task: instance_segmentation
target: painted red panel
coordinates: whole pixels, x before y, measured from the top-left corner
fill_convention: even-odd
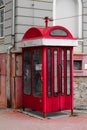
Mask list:
[[[23,95],[22,104],[23,102],[22,107],[24,108],[28,108],[33,110],[37,110],[38,111],[43,112],[43,102],[42,98],[36,97],[32,95],[31,96],[25,95]]]
[[[7,59],[5,54],[0,54],[0,74],[2,75],[6,75],[6,67]]]
[[[72,102],[71,94],[70,96],[66,96],[66,100],[65,105],[66,106],[65,109],[67,110],[71,110]]]
[[[12,100],[12,108],[16,108],[15,103],[15,86],[16,88],[15,83],[15,78],[11,78],[11,88]]]
[[[11,86],[12,100],[12,108],[20,108],[22,105],[22,78],[20,77],[12,77],[11,80]]]
[[[22,76],[22,58],[21,54],[16,54],[16,76]]]
[[[5,76],[1,76],[0,74],[0,108],[6,108],[7,107],[7,103],[6,92],[6,77]]]
[[[6,89],[6,71],[7,73],[6,68],[7,63],[6,65],[7,59],[7,58],[6,54],[0,54],[0,108],[6,108],[7,106],[7,102]]]
[[[58,96],[59,97],[55,97],[53,98],[52,107],[52,111],[55,112],[62,110],[60,108],[60,97]]]
[[[15,77],[16,70],[16,66],[15,59],[16,58],[15,54],[12,54],[11,57],[11,76],[14,77]]]
[[[15,106],[16,104],[16,108],[18,108],[22,106],[22,78],[20,77],[16,77],[15,80],[15,92],[16,90],[15,94],[16,93],[15,97],[16,95],[15,99],[16,97],[15,104],[16,102]]]

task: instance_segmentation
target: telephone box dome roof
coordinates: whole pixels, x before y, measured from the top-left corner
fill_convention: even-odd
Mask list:
[[[53,27],[45,28],[33,27],[27,30],[24,35],[21,42],[18,44],[18,47],[22,47],[22,48],[26,47],[30,47],[34,46],[32,47],[39,46],[73,46],[71,47],[76,46],[78,46],[78,42],[72,35],[69,30],[62,26],[51,26]]]
[[[24,41],[25,40],[34,39],[43,38],[58,39],[74,39],[72,35],[69,30],[62,26],[51,26],[53,27],[45,28],[33,27],[27,30],[24,35],[22,39]]]

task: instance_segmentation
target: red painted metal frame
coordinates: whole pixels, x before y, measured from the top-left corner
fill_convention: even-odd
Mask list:
[[[46,48],[44,46],[43,50],[42,59],[43,69],[42,67],[43,71],[43,90],[42,88],[43,92],[43,112],[44,116],[43,114],[44,118],[46,117],[46,111],[47,113],[46,107],[47,107],[46,103],[47,99],[46,101],[47,96],[46,98],[47,91],[46,87],[47,89],[47,73],[46,60]]]
[[[67,70],[65,69],[65,77],[66,75],[65,82],[65,86],[66,84],[65,88],[66,92],[66,97],[65,98],[67,102],[65,103],[66,109],[67,111],[67,109],[71,110],[72,99],[71,101],[72,93],[71,91],[72,87],[72,78],[71,80],[72,75],[71,70],[70,71],[70,93],[71,94],[67,95]],[[67,67],[67,61],[65,59],[65,68],[68,68]],[[72,68],[71,63],[72,59],[71,59],[70,60],[70,69]],[[71,48],[67,48],[70,50],[70,58],[71,58],[71,52]],[[67,57],[67,56],[66,54],[64,59],[68,58]],[[67,53],[67,50],[65,50],[65,53]]]
[[[29,108],[33,110],[37,110],[38,111],[43,112],[44,119],[46,117],[46,113],[49,112],[54,112],[64,110],[71,110],[72,115],[73,113],[73,78],[73,47],[69,47],[55,46],[57,47],[51,46],[40,46],[36,47],[30,47],[22,49],[24,54],[24,51],[29,50],[31,51],[31,78],[32,91],[31,95],[26,95],[25,96],[24,91],[22,96],[23,102],[22,107],[25,108]],[[74,39],[71,33],[65,28],[61,26],[52,26],[54,27],[46,28],[40,28],[34,27],[30,29],[25,33],[23,38],[22,41],[26,41],[27,40],[43,38],[50,39],[65,39],[69,40],[70,39],[74,40]],[[42,97],[38,97],[34,96],[33,91],[33,70],[33,63],[32,59],[33,51],[37,49],[40,49],[42,52],[42,74],[41,79],[42,77]],[[47,61],[47,49],[50,48],[52,55],[52,62],[51,60],[52,68],[52,96],[50,97],[47,96]],[[58,96],[54,96],[54,49],[57,49],[58,53],[57,55],[58,73],[58,77],[57,81],[59,86],[58,87],[58,92],[59,90]],[[70,95],[67,95],[67,62],[67,58],[66,53],[68,48],[70,51],[70,80],[71,78],[70,87],[71,91]],[[67,32],[67,36],[51,36],[50,33],[53,30],[58,28],[59,29],[61,29]],[[62,64],[62,48],[64,51],[64,93],[63,95],[61,91],[62,87]],[[23,88],[24,86],[24,82],[22,79],[23,83]],[[22,70],[24,69],[24,66],[23,65]],[[24,60],[23,58],[23,62],[24,64]],[[24,76],[24,71],[23,74]]]
[[[42,97],[37,97],[32,95],[34,94],[32,92],[30,96],[29,94],[29,96],[24,94],[24,91],[23,94],[23,108],[29,108],[33,110],[37,110],[38,111],[43,112],[44,119],[46,117],[46,113],[49,112],[54,112],[64,110],[71,110],[72,115],[73,113],[73,49],[72,47],[68,48],[64,47],[51,47],[50,48],[52,52],[52,96],[50,97],[47,96],[47,79],[48,81],[47,76],[47,50],[49,47],[44,47],[40,48],[42,47],[36,48],[38,47],[32,47],[34,48],[23,49],[23,52],[27,50],[30,50],[32,55],[33,50],[40,49],[42,50],[42,89],[43,87],[42,92]],[[58,93],[58,96],[54,96],[54,58],[53,53],[55,48],[56,49],[58,50],[58,64],[61,65],[61,61],[62,55],[61,56],[62,50],[63,48],[64,52],[64,95],[62,95],[61,90],[61,86],[62,88],[61,83],[62,78],[61,75],[62,75],[61,72],[61,68],[59,68],[58,82],[59,88],[57,89],[61,92]],[[66,92],[67,88],[66,84],[67,78],[66,80],[67,75],[66,68],[67,66],[66,65],[67,59],[66,61],[67,56],[66,58],[66,53],[67,49],[70,49],[70,61],[71,59],[70,64],[71,71],[70,73],[71,81],[70,85],[71,91],[70,95],[65,94],[68,92]],[[32,90],[33,88],[33,80],[32,82]],[[33,69],[31,65],[31,70]],[[30,58],[32,59],[32,57]],[[30,61],[32,62],[32,60]],[[24,63],[24,60],[23,61]],[[24,66],[23,67],[24,69]],[[24,73],[23,74],[24,76]],[[23,83],[24,85],[24,82]]]
[[[23,92],[22,97],[22,107],[25,108],[29,108],[33,110],[37,110],[38,111],[43,112],[43,95],[42,97],[38,97],[34,96],[33,90],[32,93],[29,95],[24,94],[24,80],[21,81],[23,81],[22,86],[23,84],[23,90],[22,94]],[[39,49],[43,51],[44,50],[40,47],[41,48],[37,47],[39,48],[35,47],[37,48],[27,48],[23,49],[23,53],[24,55],[24,51],[28,50],[32,53],[30,54],[33,54],[33,51],[37,49]],[[32,69],[33,65],[32,58],[31,59],[31,77],[33,77],[33,73],[32,71],[33,67]],[[33,89],[33,80],[31,81],[32,83],[31,82],[32,87],[32,91]],[[42,76],[43,74],[43,64],[42,66]],[[24,65],[22,68],[23,71],[24,67]],[[24,60],[23,58],[23,62],[24,64]],[[42,83],[42,87],[43,89],[43,85]],[[23,74],[24,76],[24,71]]]
[[[61,48],[57,47],[53,48],[54,47],[50,48],[52,47],[49,48],[52,50],[52,96],[50,97],[47,96],[46,102],[47,112],[51,112],[63,110],[73,110],[73,90],[72,92],[73,88],[73,75],[72,77],[73,72],[72,71],[73,71],[72,64],[73,66],[72,55],[72,46],[71,48],[67,47],[69,48],[65,48],[59,47]],[[62,80],[61,82],[62,79],[61,74],[61,67],[59,71],[58,79],[59,89],[58,87],[59,92],[58,96],[54,96],[54,61],[53,52],[55,48],[58,50],[59,50],[58,55],[58,64],[61,65],[61,56],[62,58],[61,54],[62,48],[64,51],[64,95],[62,95],[61,88],[62,87],[61,84]],[[70,77],[71,81],[70,86],[71,91],[70,95],[67,95],[67,82],[66,84],[67,78],[67,73],[66,69],[67,65],[66,67],[67,62],[66,57],[67,59],[66,54],[67,49],[70,49],[70,61],[71,59],[70,64],[71,72],[70,73]]]
[[[74,67],[73,58],[74,60],[73,55],[73,46],[71,49],[71,53],[70,57],[71,61],[71,87],[72,85],[71,90],[71,113],[73,116],[74,103],[74,68],[73,70]]]

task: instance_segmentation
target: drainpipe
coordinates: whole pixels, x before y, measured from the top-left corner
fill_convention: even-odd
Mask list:
[[[8,47],[7,52],[7,107],[11,107],[12,106],[11,95],[11,49],[15,47],[15,0],[11,1],[13,2],[12,7],[12,36],[11,34],[12,38],[12,42],[11,40],[12,44]]]

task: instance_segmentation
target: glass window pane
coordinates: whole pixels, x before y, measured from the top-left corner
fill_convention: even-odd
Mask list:
[[[3,0],[0,0],[0,6],[4,5]]]
[[[0,22],[1,24],[4,20],[4,10],[2,10],[4,9],[0,10]]]
[[[64,50],[62,50],[62,94],[64,94]]]
[[[3,37],[3,24],[0,24],[0,37]]]
[[[52,59],[51,51],[52,50],[48,49],[47,54],[47,94],[49,98],[52,94],[52,68],[51,57]]]
[[[57,96],[58,94],[58,51],[56,50],[54,50],[54,95]]]
[[[30,58],[31,60],[31,55],[30,51],[25,51],[24,54],[24,94],[30,95],[31,93],[31,63]]]
[[[3,31],[4,19],[4,9],[1,9],[0,12],[0,37],[3,37]]]
[[[67,95],[71,94],[70,93],[70,50],[67,50]]]
[[[33,57],[33,81],[34,91],[34,95],[38,97],[41,97],[42,95],[42,51],[40,50],[34,50]]]
[[[68,35],[66,31],[58,28],[59,29],[55,29],[50,32],[51,36],[67,36]]]

